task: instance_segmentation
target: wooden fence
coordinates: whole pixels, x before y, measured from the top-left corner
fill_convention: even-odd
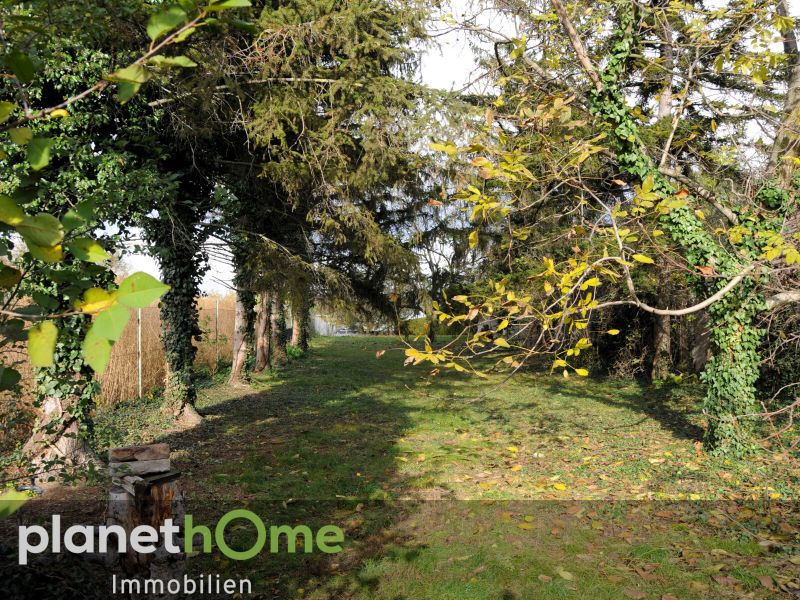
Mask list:
[[[158,307],[147,307],[134,313],[122,335],[114,347],[106,370],[99,379],[101,386],[100,402],[109,403],[139,397],[163,386],[165,374],[165,358],[160,339],[160,317]],[[196,365],[207,368],[213,375],[221,364],[230,364],[232,356],[232,340],[235,312],[232,299],[209,297],[199,299],[200,324],[203,331],[202,339],[197,344]],[[23,375],[22,385],[23,395],[27,395],[33,381],[33,371],[29,364],[23,348],[17,348],[4,354],[4,362],[16,360],[23,361],[16,367]]]

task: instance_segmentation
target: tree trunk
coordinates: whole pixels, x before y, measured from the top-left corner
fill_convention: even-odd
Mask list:
[[[301,299],[294,301],[292,308],[292,328],[291,345],[297,347],[304,351],[308,351],[310,335],[310,301],[305,293]]]
[[[242,300],[241,294],[237,294],[237,298],[235,310],[235,318],[233,338],[233,356],[229,383],[238,383],[242,382],[244,371],[244,367],[247,359],[248,351],[248,343],[246,309]]]
[[[665,379],[669,374],[672,366],[671,353],[671,315],[655,315],[652,356],[653,360],[650,374],[651,380],[658,380]],[[667,16],[661,12],[659,17],[663,19],[661,35],[663,42],[660,46],[660,54],[664,69],[664,80],[659,96],[658,119],[669,119],[672,115],[672,87],[673,81],[672,70],[674,62],[673,35]],[[671,283],[668,271],[663,265],[659,275],[657,291],[658,297],[658,307],[665,308],[669,306],[670,289]],[[668,147],[664,147],[660,162],[660,166],[665,166],[669,159]]]
[[[270,352],[271,322],[271,311],[270,294],[266,291],[260,291],[258,297],[258,312],[255,325],[254,341],[256,354],[254,371],[261,372],[269,366]]]
[[[284,365],[288,362],[286,347],[285,325],[284,304],[282,295],[279,290],[274,290],[270,293],[271,299],[270,324],[270,364],[272,368],[278,367]]]
[[[791,28],[785,34],[783,42],[784,52],[788,58],[788,86],[783,118],[777,132],[772,151],[769,168],[777,171],[779,183],[783,189],[790,190],[794,172],[796,168],[794,158],[798,158],[798,136],[794,129],[800,118],[800,54],[798,50],[798,43],[795,29]],[[777,12],[782,16],[788,16],[785,0],[780,0],[777,5]]]
[[[75,398],[68,398],[59,399],[48,395],[41,403],[41,413],[36,429],[23,448],[23,453],[28,459],[28,464],[32,473],[42,473],[39,481],[46,481],[51,477],[57,477],[58,471],[80,465],[87,466],[91,461],[96,465],[100,464],[80,430],[80,421],[75,417],[70,415],[70,405]]]
[[[665,379],[671,371],[672,366],[671,345],[671,317],[667,315],[654,315],[654,326],[652,362],[650,377],[652,381]],[[666,309],[669,305],[671,283],[668,269],[662,268],[659,275],[658,288],[658,297],[657,307]]]

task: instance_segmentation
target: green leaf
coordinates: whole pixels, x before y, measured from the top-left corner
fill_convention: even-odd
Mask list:
[[[0,222],[2,222],[12,226],[16,226],[24,220],[26,216],[24,212],[17,203],[8,196],[0,193]]]
[[[645,255],[639,254],[635,254],[631,256],[635,261],[646,264],[653,264],[654,262],[655,261],[651,258]]]
[[[10,289],[17,285],[22,280],[22,273],[16,269],[3,264],[0,268],[0,289]]]
[[[69,209],[61,219],[65,232],[71,231],[86,224],[86,220],[74,209]]]
[[[51,311],[57,309],[59,305],[59,301],[54,297],[42,292],[34,291],[31,294],[32,300],[38,305],[42,307]]]
[[[81,260],[98,264],[110,259],[110,256],[97,241],[85,237],[81,237],[73,240],[67,244],[67,250]]]
[[[126,82],[142,84],[149,80],[149,75],[143,66],[139,64],[132,64],[132,65],[116,71],[110,74],[105,74],[104,79],[114,82]]]
[[[31,129],[27,127],[21,127],[19,128],[15,128],[9,129],[9,134],[13,143],[21,146],[29,143],[33,137],[33,133]]]
[[[47,213],[40,213],[34,216],[25,216],[23,219],[16,227],[20,234],[24,237],[26,241],[39,246],[53,247],[61,242],[63,238],[63,228],[60,222],[53,216]]]
[[[96,209],[96,201],[92,200],[85,200],[78,203],[75,207],[75,211],[80,217],[86,221],[90,221],[94,218]]]
[[[52,321],[45,321],[35,325],[29,329],[28,336],[28,352],[30,363],[37,367],[50,367],[54,365],[53,356],[58,335],[58,329]]]
[[[169,286],[162,283],[148,274],[143,272],[137,272],[128,277],[120,283],[118,291],[118,301],[123,304],[132,308],[145,308],[158,299],[169,289]]]
[[[21,83],[26,84],[31,82],[35,73],[35,66],[31,58],[25,53],[18,50],[14,50],[5,56],[5,64],[8,67]]]
[[[124,104],[137,94],[142,84],[129,82],[119,82],[117,85],[117,92],[114,98],[122,104]]]
[[[26,493],[17,491],[10,491],[0,495],[0,519],[6,518],[15,512],[28,501],[28,496]]]
[[[19,382],[21,378],[21,374],[15,369],[8,367],[0,366],[0,391],[5,391],[12,390]],[[0,510],[2,510],[1,506]]]
[[[158,55],[151,58],[148,62],[156,65],[170,67],[178,67],[189,68],[196,67],[197,63],[185,56],[181,55],[180,56],[168,57],[162,55]]]
[[[114,304],[109,308],[97,314],[92,328],[97,334],[106,339],[113,341],[118,340],[130,319],[130,312],[128,308],[119,304]]]
[[[93,324],[87,333],[82,345],[82,355],[89,366],[98,374],[102,374],[107,366],[110,357],[112,346],[111,342],[99,334],[96,329],[96,324]]]
[[[41,170],[49,164],[50,156],[50,150],[53,144],[52,139],[41,137],[34,137],[28,144],[27,159],[32,169],[36,171]]]
[[[17,106],[17,105],[11,102],[5,101],[0,101],[0,123],[4,123],[6,121]]]
[[[180,6],[171,6],[165,10],[151,16],[148,22],[147,29],[148,36],[154,41],[185,21],[187,17],[186,13]]]
[[[196,27],[189,27],[174,37],[173,42],[176,43],[180,43],[184,41],[189,37],[196,31]]]
[[[63,258],[63,250],[61,245],[49,246],[40,246],[26,241],[29,253],[36,259],[44,262],[53,263],[60,262]]]
[[[206,11],[220,11],[235,8],[247,7],[251,6],[251,2],[248,0],[219,0],[213,3],[206,7]]]

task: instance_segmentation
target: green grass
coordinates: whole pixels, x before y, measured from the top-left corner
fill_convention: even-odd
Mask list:
[[[198,522],[213,523],[226,511],[246,506],[273,524],[339,525],[346,531],[346,548],[341,554],[262,555],[245,563],[230,562],[218,554],[191,559],[191,570],[251,578],[262,598],[348,598],[392,600],[583,598],[703,598],[778,597],[758,577],[769,576],[772,587],[799,585],[798,515],[792,503],[800,490],[798,458],[760,455],[745,464],[708,457],[698,443],[702,434],[695,390],[678,387],[647,388],[631,383],[521,374],[503,386],[499,374],[485,381],[449,372],[433,378],[421,368],[404,368],[398,342],[391,338],[317,338],[309,355],[279,372],[256,377],[252,389],[221,386],[204,389],[198,407],[206,417],[202,426],[188,431],[164,431],[154,402],[103,409],[100,416],[110,444],[149,441],[145,428],[160,427],[150,438],[168,441],[188,492],[188,508]],[[243,530],[232,543],[245,544],[249,534]]]

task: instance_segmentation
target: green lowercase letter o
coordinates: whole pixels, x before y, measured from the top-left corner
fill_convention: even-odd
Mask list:
[[[247,560],[256,556],[263,548],[266,542],[267,536],[266,528],[262,520],[254,513],[245,509],[238,509],[226,513],[218,522],[215,529],[215,539],[218,547],[224,555],[233,560]],[[234,550],[228,546],[224,538],[225,527],[234,519],[244,519],[248,520],[255,525],[257,533],[257,539],[255,543],[249,550],[243,551]]]

